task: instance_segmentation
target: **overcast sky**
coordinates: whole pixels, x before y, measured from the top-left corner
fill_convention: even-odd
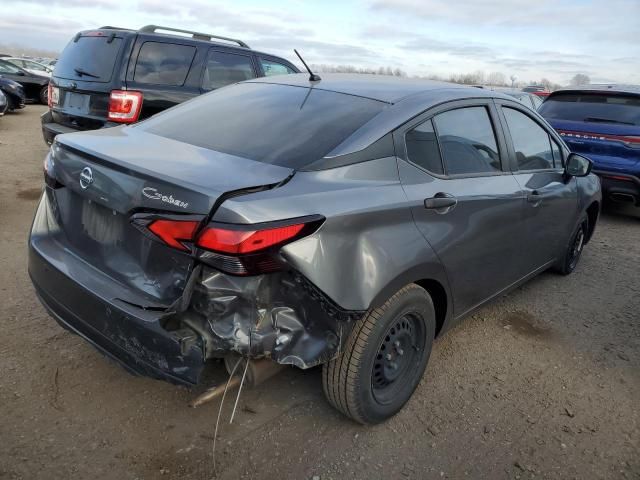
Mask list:
[[[221,34],[243,39],[252,47],[294,59],[293,48],[300,49],[308,63],[347,64],[363,67],[391,66],[400,68],[412,75],[465,73],[477,70],[502,72],[508,77],[514,73],[522,81],[536,80],[544,77],[564,85],[576,73],[588,74],[594,82],[620,82],[640,84],[640,0],[333,0],[315,1],[289,0],[256,1],[170,0],[3,0],[0,18],[0,45],[12,44],[61,51],[75,32],[104,25],[138,28],[147,24],[157,24]]]

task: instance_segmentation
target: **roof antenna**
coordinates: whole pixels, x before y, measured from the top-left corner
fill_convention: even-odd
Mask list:
[[[310,74],[309,79],[309,81],[320,81],[321,77],[313,73],[302,57],[296,49],[294,49],[294,51],[305,67],[309,73]]]

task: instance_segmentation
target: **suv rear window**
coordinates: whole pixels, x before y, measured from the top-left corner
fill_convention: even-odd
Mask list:
[[[205,148],[250,159],[297,169],[313,163],[323,157],[382,110],[386,104],[378,101],[334,92],[275,84],[243,83],[217,90],[182,104],[139,124],[136,128],[141,128],[151,133]]]
[[[72,40],[65,48],[55,66],[54,76],[61,78],[105,83],[111,80],[115,64],[122,45],[122,39],[118,37],[104,36],[81,36],[76,40]]]
[[[141,83],[160,85],[182,86],[185,81],[197,49],[192,46],[160,42],[145,42],[140,49],[137,59],[134,74],[134,81]]]
[[[582,93],[564,93],[550,96],[538,110],[546,119],[554,119],[586,122],[640,125],[640,97],[618,94]]]

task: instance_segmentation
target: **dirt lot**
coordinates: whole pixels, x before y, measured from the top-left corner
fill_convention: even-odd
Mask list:
[[[359,427],[332,410],[323,398],[319,369],[304,372],[291,369],[259,387],[242,393],[239,414],[233,425],[225,424],[218,445],[217,478],[297,479],[388,478],[542,478],[559,479],[640,478],[640,219],[610,211],[604,214],[575,274],[566,278],[547,273],[482,310],[436,343],[425,377],[408,406],[390,422],[371,428]],[[133,377],[101,356],[81,339],[63,330],[47,316],[34,295],[26,269],[26,238],[42,182],[41,166],[46,149],[40,134],[39,117],[44,107],[29,106],[22,112],[0,118],[0,308],[0,479],[211,479],[214,475],[210,452],[218,403],[193,410],[186,405],[196,392],[157,381]]]

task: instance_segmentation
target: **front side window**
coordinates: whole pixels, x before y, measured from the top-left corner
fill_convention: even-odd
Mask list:
[[[543,129],[540,125],[528,116],[521,112],[512,108],[503,108],[504,113],[509,131],[512,139],[516,157],[517,164],[519,170],[537,170],[550,169],[554,167],[554,157],[551,148],[551,140],[547,131]]]
[[[35,62],[24,62],[25,66],[25,68],[28,68],[39,71],[46,71],[46,67],[45,67],[42,65]]]
[[[265,75],[266,77],[277,75],[291,74],[296,73],[295,71],[285,65],[271,60],[260,58],[260,62]]]
[[[562,153],[562,151],[559,145],[556,141],[551,138],[551,145],[555,168],[563,168]]]
[[[433,125],[432,120],[428,120],[407,133],[405,137],[408,158],[411,162],[428,171],[433,173],[440,174],[444,174],[438,143]]]
[[[134,73],[134,81],[141,83],[161,85],[179,86],[183,86],[196,52],[196,48],[192,46],[174,44],[158,42],[145,42],[142,46],[138,55]]]
[[[481,174],[492,173],[501,171],[500,159],[495,135],[490,117],[486,108],[482,106],[455,109],[436,115],[433,119],[443,157],[446,175],[475,174]]]
[[[255,76],[250,57],[245,55],[241,55],[215,51],[211,51],[208,58],[203,77],[202,88],[206,90],[213,90],[231,84],[254,78]]]
[[[531,95],[530,98],[533,104],[534,110],[536,110],[541,106],[543,102],[541,98],[540,100],[540,97],[536,95]]]

